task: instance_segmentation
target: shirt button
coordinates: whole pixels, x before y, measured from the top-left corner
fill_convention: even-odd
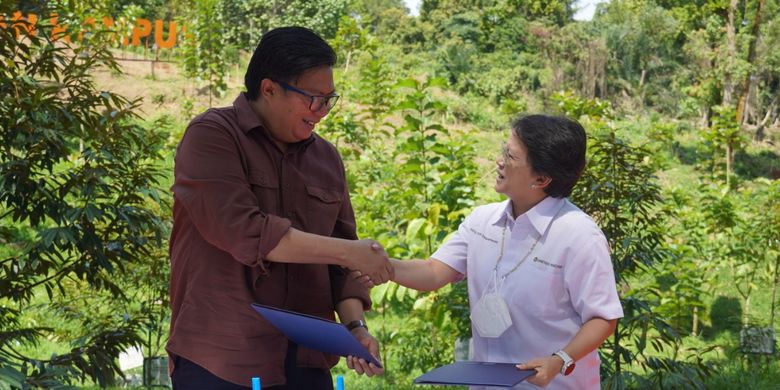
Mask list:
[[[292,211],[289,211],[285,213],[286,217],[289,218],[294,218],[296,214],[296,213]]]

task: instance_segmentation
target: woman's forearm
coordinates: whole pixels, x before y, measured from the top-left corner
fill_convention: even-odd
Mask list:
[[[614,331],[618,319],[608,320],[597,317],[589,320],[585,323],[574,337],[563,350],[576,361],[582,358],[586,355],[600,346]]]
[[[395,270],[395,275],[392,280],[399,284],[409,288],[421,291],[431,291],[436,290],[454,281],[458,280],[460,274],[452,268],[438,260],[434,259],[424,260],[403,260],[391,259],[391,263]]]

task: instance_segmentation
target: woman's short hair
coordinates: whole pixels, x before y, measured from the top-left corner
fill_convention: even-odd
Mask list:
[[[281,27],[269,31],[263,35],[250,60],[245,76],[246,95],[249,100],[256,100],[259,94],[260,82],[266,78],[291,84],[298,77],[308,70],[323,66],[333,66],[336,62],[336,55],[331,46],[313,31],[303,27]]]
[[[570,195],[574,186],[579,179],[584,169],[586,162],[586,150],[587,138],[584,128],[577,122],[564,117],[536,114],[519,116],[512,121],[512,128],[514,133],[522,142],[526,149],[528,162],[535,173],[550,177],[552,182],[544,189],[548,195],[557,198],[566,197]]]

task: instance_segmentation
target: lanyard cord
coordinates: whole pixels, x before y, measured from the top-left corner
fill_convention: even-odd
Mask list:
[[[523,258],[509,271],[502,276],[500,281],[501,285],[498,284],[498,266],[502,259],[504,254],[504,247],[505,237],[508,225],[508,217],[505,217],[505,221],[500,244],[500,252],[493,270],[493,284],[497,293],[498,291],[505,280],[508,276],[519,268],[528,258],[542,238],[549,230],[552,224],[562,209],[565,204],[565,202],[561,205],[543,233],[539,235]]]

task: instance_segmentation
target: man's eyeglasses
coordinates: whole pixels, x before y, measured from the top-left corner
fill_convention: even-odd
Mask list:
[[[310,99],[309,109],[315,112],[320,111],[324,106],[329,111],[335,106],[340,96],[336,94],[324,95],[312,95],[302,90],[296,88],[286,83],[274,80],[272,80],[286,90],[295,92],[304,96]]]

